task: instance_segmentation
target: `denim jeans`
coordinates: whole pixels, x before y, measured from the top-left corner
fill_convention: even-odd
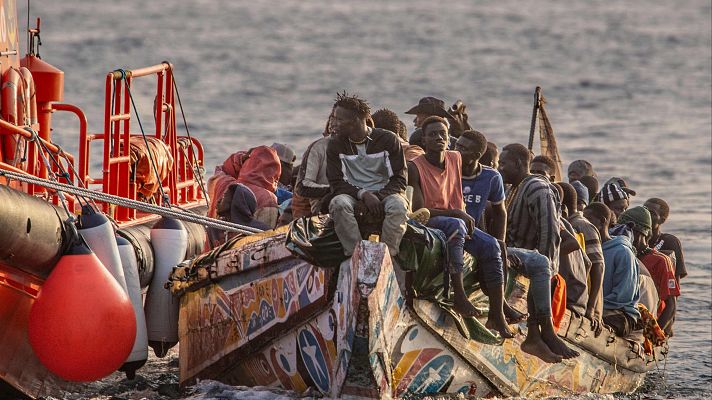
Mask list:
[[[488,289],[495,289],[504,285],[504,278],[503,263],[501,251],[498,241],[493,237],[483,232],[476,229],[469,239],[465,241],[465,250],[475,258],[477,264],[478,276],[481,286]]]
[[[534,313],[530,312],[531,319],[539,320],[552,317],[551,304],[551,281],[552,275],[551,264],[547,257],[539,253],[538,251],[512,247],[507,247],[508,254],[516,256],[521,262],[524,267],[526,275],[530,279],[530,284],[528,292],[528,306]]]
[[[464,221],[458,218],[441,216],[431,217],[426,225],[431,228],[441,230],[447,238],[447,249],[449,261],[445,267],[447,272],[451,273],[458,273],[463,271],[464,263],[463,257],[465,237],[467,234],[467,228]]]

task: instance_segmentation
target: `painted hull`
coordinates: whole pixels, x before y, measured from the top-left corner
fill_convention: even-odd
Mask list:
[[[588,327],[588,321],[567,313],[558,333],[580,352],[582,356],[556,364],[548,364],[519,350],[523,334],[500,345],[489,345],[464,338],[448,315],[431,302],[415,299],[412,309],[406,305],[403,272],[395,265],[382,244],[364,241],[358,246],[352,258],[342,263],[338,271],[312,265],[291,256],[284,246],[285,230],[248,237],[216,259],[211,271],[212,283],[182,291],[180,320],[180,355],[181,385],[192,384],[197,379],[215,379],[229,384],[274,387],[302,392],[314,389],[329,397],[362,398],[395,398],[418,394],[457,393],[478,396],[565,396],[577,393],[633,392],[642,383],[646,372],[654,367],[654,362],[642,355],[638,345],[614,336],[608,330],[596,339]],[[349,358],[358,353],[365,353],[370,385],[354,384],[347,375],[352,374],[355,362]],[[521,310],[526,310],[526,279],[519,276],[509,297],[510,304]],[[365,334],[364,349],[354,347],[354,333]],[[368,313],[355,319],[360,306]]]
[[[597,339],[590,330],[588,321],[567,312],[557,333],[581,353],[579,357],[556,364],[550,364],[519,350],[525,335],[521,334],[501,345],[490,345],[466,339],[461,335],[450,316],[431,302],[416,299],[411,310],[406,305],[401,291],[392,289],[403,282],[398,270],[389,262],[384,262],[374,294],[369,297],[370,331],[376,333],[369,343],[373,369],[381,379],[380,388],[382,393],[395,397],[411,394],[422,394],[425,383],[417,378],[423,374],[424,364],[442,365],[439,370],[431,366],[429,393],[438,392],[460,392],[483,396],[490,394],[531,397],[565,396],[577,393],[599,393],[632,392],[641,385],[647,371],[654,368],[655,362],[641,354],[638,344],[616,337],[607,329]],[[529,281],[519,276],[508,299],[509,303],[521,311],[526,310],[526,289]],[[384,354],[390,354],[391,362],[373,362]],[[469,368],[477,373],[464,373]],[[437,361],[438,356],[447,361]]]
[[[359,266],[349,259],[342,263],[336,276],[332,270],[318,267],[294,258],[284,247],[284,230],[276,233],[247,238],[234,249],[225,252],[216,260],[211,274],[217,274],[212,280],[218,282],[193,290],[185,291],[181,298],[179,325],[180,349],[180,380],[182,385],[191,384],[197,379],[209,378],[231,384],[278,387],[304,392],[310,387],[332,397],[338,396],[346,376],[350,358],[359,301],[357,278]]]

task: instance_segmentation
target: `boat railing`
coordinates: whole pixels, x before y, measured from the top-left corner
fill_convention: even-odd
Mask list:
[[[47,179],[50,170],[59,179],[64,179],[66,183],[74,183],[76,178],[73,168],[70,168],[70,163],[73,167],[75,159],[71,154],[65,152],[59,147],[53,143],[40,137],[27,127],[18,126],[4,120],[0,119],[0,129],[3,134],[16,134],[26,142],[27,147],[27,157],[22,163],[25,167],[23,168],[0,161],[0,169],[39,177]],[[10,182],[10,187],[22,190],[31,195],[37,195],[46,194],[54,205],[59,205],[61,200],[57,194],[42,187],[32,184],[23,185],[18,182]],[[70,210],[74,210],[76,199],[70,195],[65,195]],[[49,170],[46,161],[51,158],[57,162],[49,162]]]
[[[105,88],[104,129],[102,133],[89,134],[84,130],[80,132],[79,175],[87,185],[101,185],[101,190],[106,193],[130,199],[137,200],[137,189],[131,166],[131,137],[153,137],[164,142],[168,147],[174,162],[172,168],[160,184],[161,188],[154,195],[153,201],[161,203],[163,193],[171,205],[187,205],[205,200],[194,171],[204,166],[203,149],[198,140],[191,138],[180,144],[176,129],[174,78],[171,63],[165,62],[154,66],[131,70],[117,70],[107,74]],[[134,101],[131,90],[134,79],[151,76],[156,77],[156,86],[154,102],[154,116],[155,132],[146,132],[137,117],[132,116]],[[91,156],[90,148],[92,141],[103,140],[103,155],[101,177],[90,176]],[[136,210],[119,206],[114,208],[105,203],[102,210],[110,215],[119,223],[137,219]],[[131,120],[136,118],[141,133],[132,132]],[[147,148],[152,164],[155,156]]]

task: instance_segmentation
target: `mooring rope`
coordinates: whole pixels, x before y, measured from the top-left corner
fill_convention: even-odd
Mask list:
[[[242,225],[203,216],[190,212],[163,207],[100,192],[48,180],[30,175],[4,170],[0,170],[0,176],[5,176],[9,178],[55,190],[59,192],[64,192],[78,196],[83,196],[95,200],[162,216],[176,219],[222,230],[246,234],[250,234],[263,232],[262,230]]]

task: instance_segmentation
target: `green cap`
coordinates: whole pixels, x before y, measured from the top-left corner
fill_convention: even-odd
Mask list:
[[[652,228],[652,221],[650,212],[645,206],[637,206],[628,209],[619,216],[618,223],[623,224],[631,222],[634,224],[634,229],[639,231],[647,236],[649,235]]]

